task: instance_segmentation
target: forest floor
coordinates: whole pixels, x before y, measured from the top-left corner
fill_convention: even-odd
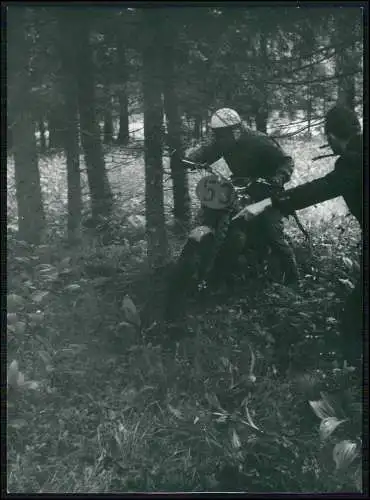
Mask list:
[[[12,163],[8,168],[8,366],[15,359],[26,380],[22,388],[9,393],[8,424],[8,492],[108,493],[130,491],[188,491],[311,492],[356,491],[350,475],[336,472],[332,453],[334,441],[320,442],[318,430],[320,423],[307,401],[320,398],[319,390],[334,384],[334,376],[344,376],[324,354],[337,346],[337,314],[358,274],[360,229],[340,198],[300,212],[299,216],[312,237],[312,255],[294,221],[288,220],[285,228],[292,238],[304,278],[298,291],[277,284],[257,288],[255,283],[241,284],[226,293],[215,293],[203,307],[191,307],[181,325],[186,335],[175,352],[164,348],[151,328],[141,331],[126,325],[123,300],[128,293],[141,314],[146,302],[146,290],[154,287],[145,264],[146,250],[143,227],[144,168],[139,142],[125,149],[107,148],[106,162],[116,199],[117,242],[103,247],[86,233],[81,245],[73,251],[60,244],[66,221],[66,179],[64,158],[58,152],[39,161],[50,236],[44,245],[31,248],[17,242],[13,234],[16,212]],[[297,161],[292,186],[322,175],[332,168],[333,162],[310,163],[322,141],[297,139],[282,143]],[[166,199],[171,247],[175,256],[184,240],[170,230],[170,181],[166,181]],[[191,196],[199,174],[191,174]],[[358,398],[362,387],[352,387]]]

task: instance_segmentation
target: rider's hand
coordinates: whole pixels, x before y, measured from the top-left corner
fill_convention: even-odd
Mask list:
[[[255,201],[259,201],[271,196],[276,189],[276,188],[273,184],[266,180],[261,178],[258,178],[249,185],[248,189],[248,193]]]

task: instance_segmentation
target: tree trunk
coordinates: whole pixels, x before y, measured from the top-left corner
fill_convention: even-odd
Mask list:
[[[128,71],[125,50],[124,51],[123,41],[118,38],[117,42],[118,54],[118,73],[120,77],[120,82],[123,87],[121,89],[118,93],[119,103],[119,131],[117,139],[117,143],[121,145],[127,144],[129,140],[129,110],[127,88]]]
[[[337,53],[336,58],[336,72],[338,76],[338,103],[342,104],[354,110],[355,106],[355,79],[354,75],[351,75],[343,77],[343,75],[347,74],[353,71],[352,59],[351,54],[351,50],[347,48]]]
[[[103,135],[104,139],[104,144],[112,144],[113,140],[113,126],[112,105],[112,100],[110,97],[106,105],[104,113],[104,131]]]
[[[40,118],[38,122],[38,127],[40,135],[40,151],[41,153],[45,153],[46,149],[46,133],[44,119],[42,118]]]
[[[49,114],[47,119],[48,139],[48,147],[49,149],[53,149],[56,148],[56,141],[55,124]]]
[[[354,54],[354,42],[352,33],[355,27],[351,18],[347,19],[347,15],[343,14],[336,19],[336,29],[334,35],[334,39],[336,43],[343,43],[343,40],[348,40],[348,45],[337,50],[335,55],[336,73],[338,78],[337,87],[338,96],[337,97],[338,103],[342,104],[353,110],[355,109],[355,75],[353,74],[356,68],[356,64]]]
[[[129,119],[128,102],[128,98],[126,90],[121,90],[118,95],[119,101],[119,111],[120,109],[119,118],[119,130],[117,140],[118,145],[124,145],[128,143],[129,139]]]
[[[312,135],[311,125],[312,121],[313,103],[313,99],[312,90],[309,84],[307,90],[306,110],[307,128],[306,134],[309,139],[310,137],[311,139]]]
[[[79,12],[73,15],[78,16],[77,23],[77,30],[75,33],[75,50],[77,51],[78,63],[76,67],[76,72],[78,103],[80,118],[80,128],[81,140],[84,152],[89,188],[90,190],[93,224],[97,226],[99,219],[108,217],[111,213],[113,208],[113,199],[105,168],[105,164],[95,106],[94,83],[94,76],[91,47],[89,41],[89,32],[88,19]]]
[[[269,114],[268,93],[265,85],[263,81],[260,81],[258,91],[259,96],[258,103],[256,107],[255,116],[256,127],[259,132],[267,133],[267,126]],[[270,63],[269,62],[267,41],[267,37],[265,33],[260,33],[259,38],[259,47],[258,54],[264,64],[267,69]],[[265,78],[264,74],[261,79]]]
[[[262,105],[261,107],[256,110],[255,115],[255,121],[257,130],[266,134],[267,132],[268,112]]]
[[[307,85],[306,96],[306,105],[305,107],[307,123],[307,128],[305,134],[307,138],[311,138],[312,136],[311,124],[312,124],[313,102],[314,97],[313,94],[313,90],[310,84]]]
[[[175,90],[176,88],[175,70],[174,49],[173,51],[174,44],[169,35],[165,42],[162,53],[165,64],[163,69],[164,85],[164,104],[167,123],[168,139],[168,145],[171,152],[176,151],[171,157],[170,166],[173,186],[174,212],[175,219],[183,225],[184,229],[188,228],[190,220],[190,200],[188,186],[187,172],[180,160],[183,155],[181,135],[182,133],[181,119]]]
[[[65,36],[66,29],[70,27],[70,20],[68,16],[60,15],[58,20],[59,32],[59,46],[63,72],[62,77],[62,90],[64,101],[64,148],[66,156],[67,172],[68,200],[68,240],[70,244],[75,244],[80,241],[81,233],[81,218],[82,212],[81,183],[79,153],[78,107],[77,100],[77,88],[75,78],[75,70],[77,66],[73,48],[73,39]]]
[[[26,36],[25,9],[9,6],[7,14],[8,38],[8,104],[14,144],[14,155],[16,194],[18,213],[19,236],[25,241],[38,245],[42,240],[43,233],[45,226],[45,219],[43,207],[38,162],[34,120],[32,114],[32,101],[30,75],[28,70],[30,53]]]
[[[19,234],[22,240],[35,244],[39,244],[42,239],[42,235],[45,225],[45,220],[42,199],[40,177],[38,166],[37,150],[35,132],[35,127],[30,110],[25,110],[17,115],[17,119],[13,127],[14,137],[14,153],[16,196],[18,209],[18,216]]]
[[[161,52],[158,43],[160,36],[156,21],[156,12],[152,9],[144,9],[142,13],[143,19],[143,31],[147,39],[142,52],[143,68],[144,125],[145,169],[145,188],[146,224],[149,266],[154,268],[164,265],[167,259],[167,238],[165,224],[163,189],[162,145],[163,131],[162,83],[161,72],[157,70],[161,67]]]
[[[48,120],[49,142],[49,149],[58,149],[64,147],[64,127],[63,120],[61,117],[63,111],[59,109],[55,109],[50,111]]]
[[[200,140],[202,137],[202,120],[201,116],[197,115],[194,118],[194,127],[193,131],[194,137],[195,139]]]
[[[13,147],[13,133],[12,129],[8,124],[7,129],[7,149],[8,151],[12,149]]]
[[[302,41],[304,45],[301,49],[309,54],[314,54],[316,47],[316,42],[315,33],[313,28],[312,23],[307,20],[302,27]],[[312,132],[311,128],[313,109],[314,100],[315,94],[315,88],[312,84],[308,83],[306,90],[306,104],[305,109],[306,113],[307,125],[306,136],[310,139],[312,136]],[[311,73],[313,72],[311,67],[305,77],[308,80],[312,79]],[[311,55],[308,59],[309,64],[314,64],[314,57]]]
[[[210,131],[209,126],[210,119],[207,115],[207,118],[205,122],[205,130],[207,136],[209,133],[209,129]]]
[[[82,209],[81,188],[78,130],[78,124],[77,103],[74,96],[70,95],[66,96],[66,106],[67,122],[69,126],[65,138],[65,146],[67,166],[68,198],[68,239],[71,244],[75,243],[80,240],[81,220]]]

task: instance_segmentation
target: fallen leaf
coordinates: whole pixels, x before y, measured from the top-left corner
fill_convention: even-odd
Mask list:
[[[123,321],[119,323],[118,326],[121,327],[128,327],[132,328],[134,325],[131,323],[126,322],[128,321]]]
[[[237,433],[234,428],[232,435],[232,446],[237,449],[241,447],[241,442],[239,437]]]
[[[347,421],[346,419],[340,420],[339,420],[335,417],[331,417],[323,419],[320,425],[319,431],[321,439],[324,440],[328,439],[338,426],[343,423]]]
[[[30,263],[30,259],[27,257],[21,257],[17,256],[19,257],[13,257],[13,260],[20,263],[24,264],[28,264]]]
[[[22,309],[23,309],[24,306],[26,302],[24,298],[18,295],[14,294],[9,294],[7,297],[7,311],[11,313],[14,313]]]
[[[179,419],[183,419],[183,415],[182,415],[181,411],[173,407],[169,404],[168,403],[168,407],[170,411],[175,417]]]
[[[67,286],[63,289],[66,291],[76,291],[81,289],[81,286],[78,284],[71,284]]]
[[[355,286],[349,279],[343,279],[339,278],[338,281],[344,285],[347,289],[352,290],[356,287]]]
[[[41,358],[44,362],[46,364],[50,364],[51,362],[51,356],[45,351],[38,351],[38,353]]]
[[[309,401],[310,405],[317,417],[321,419],[321,420],[326,419],[331,417],[335,417],[335,412],[332,406],[328,404],[329,403],[325,401],[321,399],[322,400],[313,401]]]
[[[337,323],[337,319],[333,317],[327,317],[326,319],[327,323],[332,324],[333,324]]]
[[[17,313],[7,313],[7,324],[10,325],[14,325],[18,320],[18,318]]]
[[[342,257],[342,260],[344,264],[345,264],[347,268],[351,269],[353,266],[353,261],[350,259],[346,257]]]
[[[49,292],[47,291],[41,291],[36,293],[31,296],[31,301],[38,304],[42,302],[49,294]]]
[[[24,385],[25,381],[25,377],[23,373],[22,372],[18,372],[17,385],[18,388],[22,387]]]
[[[127,218],[127,222],[135,229],[144,229],[146,225],[146,220],[144,216],[138,215],[133,214]]]
[[[135,305],[129,296],[126,295],[122,303],[122,308],[125,315],[126,321],[138,327],[140,327],[140,318]]]
[[[108,277],[96,277],[98,278],[94,278],[91,283],[95,286],[98,287],[104,285],[109,282],[110,282],[111,279]]]
[[[357,490],[362,493],[363,488],[362,483],[362,468],[361,463],[357,468],[354,475],[354,482]]]
[[[261,430],[254,424],[250,415],[247,403],[247,399],[245,402],[245,411],[247,420],[249,425],[253,428],[257,430]]]
[[[333,451],[333,460],[335,461],[337,470],[345,468],[349,466],[355,459],[359,455],[356,443],[348,440],[343,440],[335,445]]]
[[[18,384],[19,366],[17,361],[13,360],[8,369],[7,375],[8,385],[14,388],[16,388]]]
[[[35,324],[39,324],[43,321],[45,316],[43,312],[39,311],[36,311],[38,312],[28,314],[28,318],[30,319],[31,323]]]
[[[65,268],[70,265],[71,261],[71,257],[66,257],[60,262],[59,267],[63,269],[64,268]]]
[[[78,355],[85,350],[86,350],[86,346],[83,345],[71,344],[69,346],[62,349],[62,352],[65,354],[69,354],[73,356]]]
[[[40,389],[41,385],[39,382],[35,381],[24,381],[23,384],[23,386],[25,389],[38,390]]]
[[[13,325],[14,333],[17,335],[23,335],[26,329],[26,323],[22,321],[19,321]]]
[[[8,421],[8,425],[16,429],[20,429],[26,426],[27,426],[27,421],[23,419],[13,419],[15,420]]]

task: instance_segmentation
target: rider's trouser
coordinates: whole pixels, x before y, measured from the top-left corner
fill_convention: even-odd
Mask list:
[[[259,240],[263,242],[266,247],[270,246],[276,257],[279,261],[281,271],[284,277],[284,283],[289,284],[296,284],[299,280],[299,274],[294,251],[284,231],[284,225],[283,218],[280,212],[272,209],[259,217],[255,222],[255,228],[258,225]],[[217,214],[211,211],[205,210],[199,210],[197,218],[198,222],[207,224],[212,224],[212,215],[217,221]],[[248,236],[248,222],[244,226]]]
[[[296,284],[299,280],[299,273],[295,256],[294,251],[288,238],[284,230],[284,225],[283,218],[280,212],[272,209],[267,212],[260,217],[261,232],[266,240],[266,244],[270,245],[272,250],[279,261],[280,267],[284,277],[284,284]]]

